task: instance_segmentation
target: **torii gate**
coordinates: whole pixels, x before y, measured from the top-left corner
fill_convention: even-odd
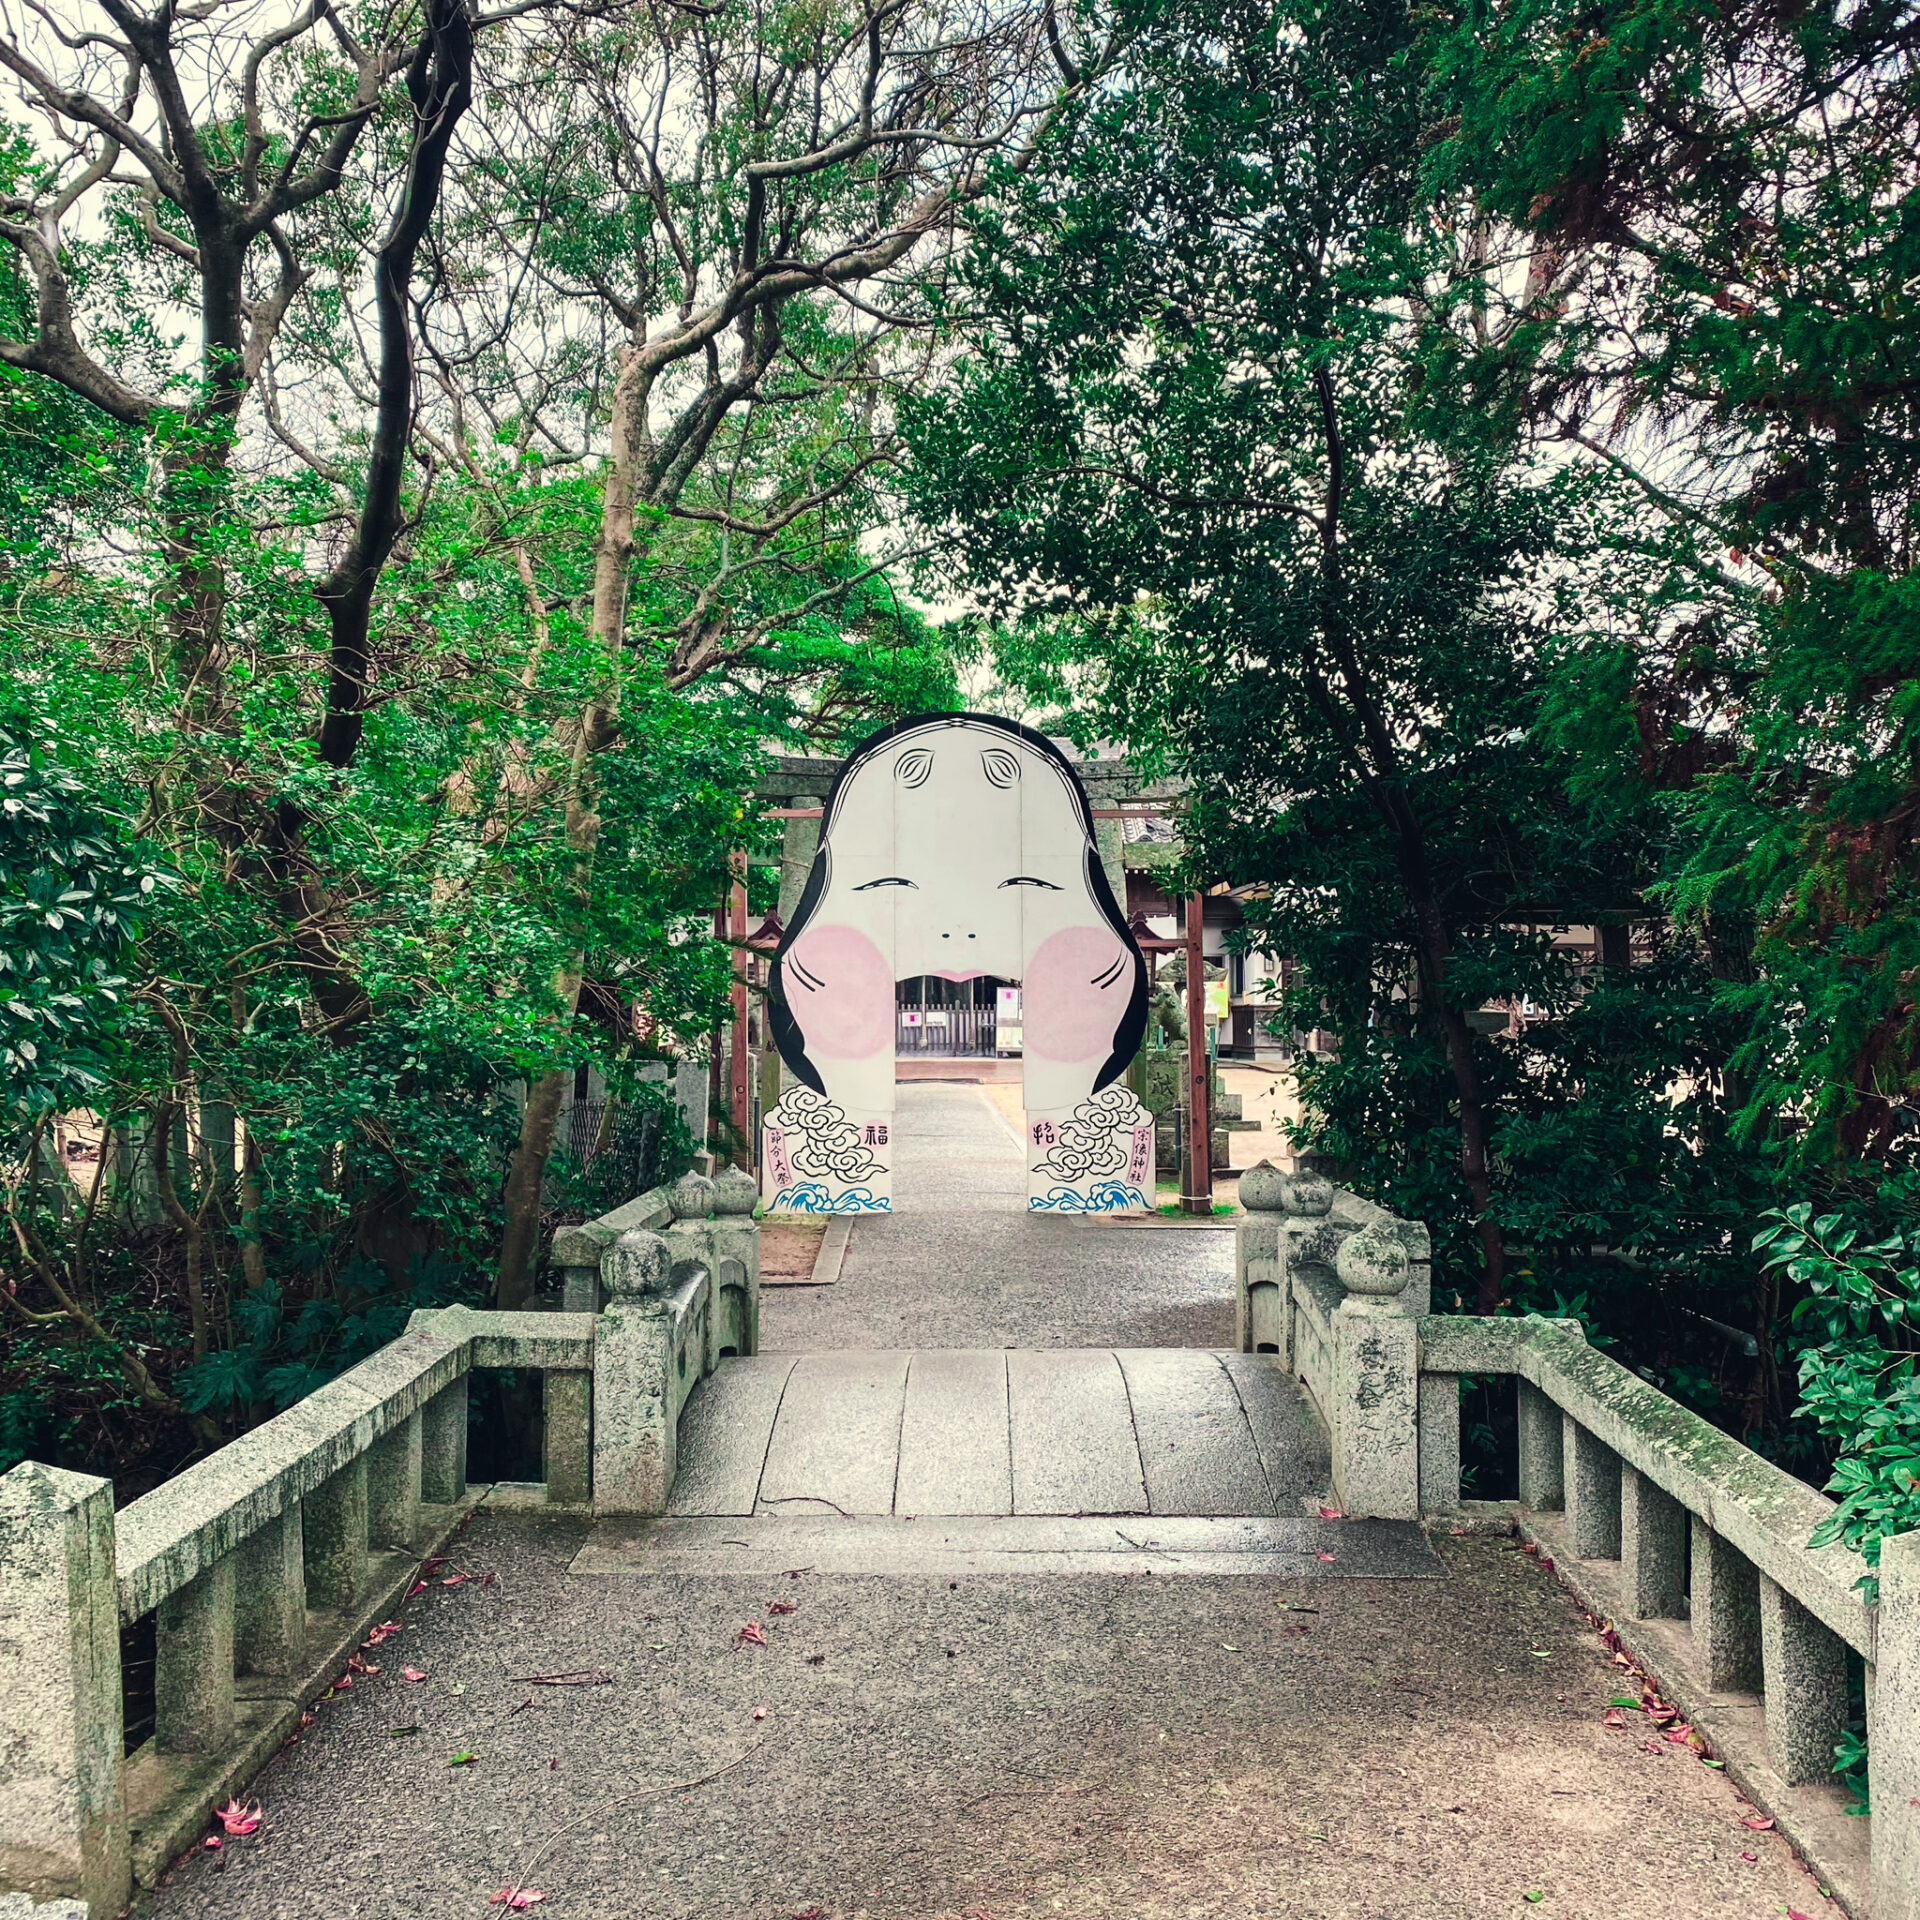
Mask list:
[[[960,981],[989,973],[1023,981],[1025,1126],[1030,1208],[1066,1212],[1141,1210],[1152,1204],[1153,1120],[1121,1079],[1145,1029],[1147,969],[1103,864],[1094,815],[1077,767],[1040,733],[992,715],[929,714],[900,721],[866,742],[841,766],[826,797],[804,887],[791,905],[769,988],[769,1027],[793,1081],[762,1121],[763,1194],[770,1212],[888,1211],[894,1096],[895,981],[922,973]]]

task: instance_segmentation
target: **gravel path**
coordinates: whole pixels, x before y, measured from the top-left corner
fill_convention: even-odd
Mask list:
[[[1745,1831],[1725,1777],[1600,1725],[1612,1671],[1563,1588],[1503,1541],[1441,1539],[1446,1580],[1087,1577],[979,1579],[568,1573],[586,1523],[483,1511],[455,1552],[468,1583],[420,1596],[404,1632],[373,1655],[382,1672],[335,1700],[256,1785],[267,1815],[257,1836],[190,1859],[152,1903],[153,1920],[378,1920],[492,1913],[487,1897],[523,1875],[554,1920],[1034,1920],[1097,1915],[1139,1920],[1442,1920],[1537,1913],[1560,1920],[1758,1920],[1784,1908],[1830,1913],[1776,1836]],[[533,1688],[509,1676],[600,1666],[609,1686]],[[680,1796],[647,1797],[745,1756],[735,1771]],[[769,1643],[732,1650],[749,1618]]]
[[[1024,1159],[1017,1135],[975,1084],[901,1082],[896,1113],[895,1213],[857,1219],[840,1279],[832,1288],[769,1288],[762,1302],[762,1350],[813,1351],[830,1348],[1226,1347],[1233,1341],[1231,1229],[1139,1226],[1026,1212]]]

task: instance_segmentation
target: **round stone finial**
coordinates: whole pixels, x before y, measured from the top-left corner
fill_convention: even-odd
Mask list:
[[[1324,1216],[1331,1212],[1334,1195],[1333,1183],[1319,1173],[1302,1171],[1291,1175],[1282,1175],[1284,1211],[1292,1215],[1315,1217]]]
[[[1410,1282],[1410,1268],[1406,1253],[1396,1233],[1385,1224],[1375,1223],[1347,1237],[1337,1252],[1335,1264],[1339,1280],[1350,1294],[1375,1297],[1390,1297],[1403,1291]]]
[[[759,1189],[752,1176],[737,1166],[729,1166],[712,1183],[713,1190],[711,1203],[713,1212],[721,1216],[744,1216],[752,1214],[759,1200]]]
[[[602,1280],[609,1294],[618,1297],[635,1297],[660,1293],[666,1290],[670,1266],[668,1248],[660,1236],[645,1229],[635,1228],[620,1234],[602,1265]]]
[[[1264,1159],[1241,1173],[1238,1185],[1240,1205],[1250,1211],[1281,1211],[1285,1210],[1286,1176]]]
[[[700,1173],[687,1172],[672,1187],[672,1207],[677,1220],[706,1219],[714,1209],[715,1182]]]

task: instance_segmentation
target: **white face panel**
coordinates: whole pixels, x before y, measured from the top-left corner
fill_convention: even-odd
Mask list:
[[[924,974],[962,983],[984,975],[1021,980],[1026,990],[1024,1077],[1028,1109],[1070,1108],[1089,1094],[1129,1003],[1135,978],[1132,950],[1103,913],[1091,890],[1089,832],[1077,789],[1054,757],[997,728],[962,720],[915,726],[858,763],[839,789],[822,830],[828,885],[782,961],[786,1001],[829,1096],[851,1111],[883,1111],[892,1105],[891,983]]]
[[[857,928],[891,956],[896,979],[926,974],[957,981],[987,974],[1019,979],[1029,956],[1050,933],[1096,915],[1087,889],[1084,836],[1073,796],[1054,763],[1000,733],[940,727],[906,736],[870,761],[842,789],[828,836],[833,866],[829,895],[815,918]]]

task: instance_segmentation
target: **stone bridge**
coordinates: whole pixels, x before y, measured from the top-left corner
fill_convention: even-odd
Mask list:
[[[539,1313],[433,1313],[351,1373],[116,1515],[107,1483],[28,1463],[0,1480],[0,1880],[21,1912],[116,1914],[136,1886],[154,1916],[477,1914],[534,1893],[555,1916],[1317,1915],[1395,1920],[1528,1910],[1618,1920],[1835,1912],[1893,1920],[1920,1916],[1920,1533],[1885,1543],[1874,1601],[1853,1555],[1804,1545],[1830,1503],[1696,1419],[1559,1322],[1466,1320],[1429,1311],[1425,1232],[1321,1181],[1252,1170],[1230,1226],[1055,1219],[1023,1212],[1020,1147],[978,1088],[925,1083],[898,1172],[899,1214],[861,1222],[833,1284],[763,1286],[750,1182],[690,1180],[556,1239],[564,1292]],[[468,1484],[468,1379],[500,1367],[544,1377],[544,1477],[530,1486]],[[1460,1482],[1462,1377],[1513,1383],[1519,1500],[1475,1500]],[[1873,1746],[1872,1818],[1848,1818],[1831,1749],[1863,1707]],[[123,1647],[152,1646],[153,1736],[125,1752]],[[230,1793],[262,1806],[252,1832],[208,1826]]]

